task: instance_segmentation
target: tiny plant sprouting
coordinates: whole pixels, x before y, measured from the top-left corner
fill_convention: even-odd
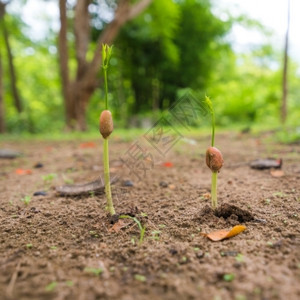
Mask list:
[[[53,173],[52,173],[42,176],[42,178],[44,181],[49,183],[53,181],[53,178],[54,180],[57,176],[57,174]]]
[[[120,214],[119,219],[130,219],[132,220],[137,224],[140,231],[139,245],[141,245],[143,241],[146,228],[145,226],[142,226],[141,222],[135,217],[134,217],[127,215],[121,215]]]
[[[98,268],[86,267],[84,270],[84,272],[90,273],[96,275],[94,276],[98,276],[103,272],[103,268]]]
[[[107,72],[112,52],[112,45],[111,47],[106,44],[102,44],[102,62],[103,60],[102,66],[104,75],[105,95],[105,110],[101,112],[99,123],[99,129],[102,136],[104,140],[103,147],[103,155],[104,173],[105,191],[107,202],[106,210],[107,209],[111,215],[115,215],[115,211],[112,198],[110,182],[109,155],[108,138],[113,130],[113,121],[111,112],[108,109],[108,93]]]
[[[28,205],[29,204],[31,200],[31,196],[27,195],[20,200],[26,205]]]
[[[152,234],[152,238],[155,240],[159,240],[160,238],[161,231],[159,230],[154,230],[150,233]]]
[[[211,142],[211,146],[207,149],[206,154],[206,162],[207,166],[211,169],[212,173],[211,186],[211,191],[212,209],[216,209],[218,205],[217,196],[217,177],[218,173],[222,167],[224,162],[223,159],[221,152],[215,146],[214,148],[215,136],[215,114],[213,106],[211,101],[209,97],[205,96],[205,102],[208,108],[209,112],[211,116],[211,125],[212,129]]]
[[[54,291],[57,286],[57,282],[56,281],[52,281],[52,282],[48,284],[45,288],[45,291],[50,292]]]

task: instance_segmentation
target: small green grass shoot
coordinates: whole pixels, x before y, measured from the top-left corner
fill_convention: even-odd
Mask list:
[[[21,199],[21,200],[26,206],[30,203],[31,199],[31,196],[27,195],[26,196]]]
[[[84,272],[92,274],[96,276],[98,276],[103,273],[103,268],[98,268],[86,267],[84,270]]]
[[[130,219],[132,220],[137,224],[140,231],[139,245],[141,245],[143,241],[146,228],[145,226],[142,226],[141,222],[135,217],[134,217],[127,215],[121,215],[120,214],[119,219]]]
[[[57,174],[53,173],[49,173],[51,174],[43,175],[42,177],[43,181],[47,184],[50,184],[57,176]]]

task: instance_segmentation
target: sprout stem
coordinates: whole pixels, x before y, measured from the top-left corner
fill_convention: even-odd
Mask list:
[[[106,209],[108,210],[111,215],[113,215],[115,214],[115,210],[113,204],[111,192],[110,179],[109,157],[109,151],[108,142],[108,138],[105,138],[104,140],[103,147],[104,145],[103,152],[104,172],[105,190],[107,201],[107,205]]]
[[[215,135],[215,114],[212,102],[208,96],[205,96],[205,102],[208,108],[210,115],[211,113],[212,128],[211,145],[213,147],[214,147]]]
[[[103,67],[104,78],[105,90],[105,109],[108,110],[108,90],[107,75],[107,67]]]
[[[215,209],[216,209],[218,205],[217,196],[217,180],[218,172],[212,172],[212,176],[211,181],[212,183],[211,188],[211,192],[212,208]]]
[[[214,147],[215,135],[215,115],[213,107],[212,109],[211,115],[212,119],[212,131],[211,142],[211,146]]]

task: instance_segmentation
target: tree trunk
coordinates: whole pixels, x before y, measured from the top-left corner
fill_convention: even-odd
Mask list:
[[[3,82],[2,78],[3,73],[2,62],[2,57],[0,52],[0,133],[4,133],[5,131],[4,111],[3,91]]]
[[[23,111],[23,108],[20,97],[17,87],[17,79],[14,65],[13,60],[14,60],[9,41],[9,35],[5,25],[4,19],[2,25],[3,30],[4,40],[7,53],[9,66],[10,78],[11,88],[15,106],[19,114]]]
[[[281,111],[281,120],[282,124],[285,124],[287,116],[287,106],[288,86],[288,53],[289,35],[290,15],[290,0],[288,2],[288,12],[287,25],[287,29],[285,39],[284,59],[283,69],[282,86],[282,92]]]
[[[73,106],[71,94],[72,89],[71,89],[69,77],[69,56],[68,52],[67,33],[67,17],[66,4],[66,0],[59,0],[60,22],[61,26],[60,28],[58,40],[59,59],[60,75],[61,73],[62,91],[64,100],[66,124],[68,128],[73,128],[72,120],[73,120],[75,116],[73,112]]]
[[[108,25],[98,39],[97,44],[92,61],[88,62],[86,59],[86,55],[89,44],[90,29],[88,7],[92,0],[78,0],[75,7],[74,29],[75,37],[75,47],[77,67],[75,79],[70,80],[68,61],[69,59],[67,37],[67,25],[66,0],[60,0],[59,3],[61,28],[59,34],[59,48],[60,70],[63,87],[63,94],[65,103],[66,123],[68,128],[73,129],[86,130],[86,120],[85,115],[87,106],[90,98],[97,87],[97,75],[100,69],[102,61],[101,52],[102,44],[111,44],[124,24],[138,15],[150,4],[152,0],[142,0],[134,5],[130,5],[130,0],[120,0],[117,7],[114,20]]]
[[[6,27],[4,18],[6,12],[5,7],[7,3],[0,2],[0,15],[1,27],[3,34],[5,47],[7,52],[8,58],[9,69],[10,77],[11,88],[15,106],[18,112],[20,113],[24,110],[23,109],[21,101],[17,87],[17,81],[15,69],[13,61],[14,60],[9,40],[9,33]]]

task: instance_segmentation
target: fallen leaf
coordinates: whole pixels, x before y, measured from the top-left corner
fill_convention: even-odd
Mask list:
[[[93,142],[84,142],[86,143],[81,143],[79,147],[82,148],[95,148],[96,146],[97,145]]]
[[[237,235],[245,230],[247,228],[243,225],[235,225],[230,231],[226,230],[220,230],[212,232],[208,234],[204,233],[201,234],[206,237],[213,241],[220,241],[224,239],[230,238]]]
[[[119,219],[109,230],[109,232],[113,232],[117,233],[123,228],[127,226],[128,224],[127,222],[121,219]]]
[[[281,177],[285,175],[284,171],[280,170],[272,169],[270,172],[271,176],[276,177]]]
[[[32,174],[32,171],[29,169],[24,169],[18,168],[20,169],[16,169],[15,172],[17,175],[28,175]]]
[[[165,162],[161,164],[163,165],[161,166],[168,167],[173,167],[173,163],[171,162]]]

